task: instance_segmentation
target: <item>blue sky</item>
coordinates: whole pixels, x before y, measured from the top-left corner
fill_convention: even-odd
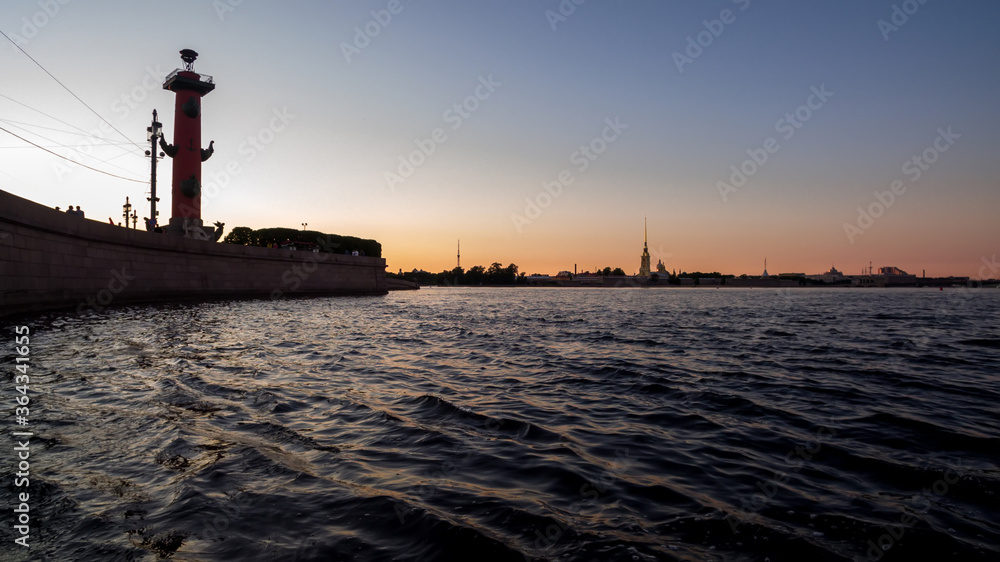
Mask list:
[[[870,261],[918,272],[974,276],[1000,248],[996,170],[1000,47],[993,28],[1000,10],[995,3],[927,1],[767,2],[760,0],[686,2],[458,1],[273,2],[197,1],[166,2],[5,2],[0,8],[0,27],[95,110],[141,146],[153,107],[172,136],[172,96],[158,85],[180,63],[177,50],[191,47],[201,54],[195,70],[214,76],[218,86],[204,101],[203,139],[215,141],[216,153],[202,168],[207,192],[202,216],[231,226],[297,226],[379,239],[391,270],[453,268],[455,240],[463,239],[463,265],[515,262],[530,273],[607,266],[638,270],[643,216],[648,216],[651,253],[672,269],[759,273],[766,255],[770,271],[820,272],[832,265],[854,274]],[[95,219],[119,218],[124,197],[144,201],[144,186],[80,169],[62,170],[58,159],[0,131],[0,188],[51,206],[79,203]],[[148,162],[136,146],[105,146],[106,140],[65,133],[72,128],[0,97],[0,126],[94,167],[136,179],[148,178]],[[85,130],[96,129],[101,121],[9,44],[0,58],[0,93]],[[904,163],[925,153],[949,126],[952,134],[917,180],[904,172]],[[808,116],[787,140],[778,120],[797,111]],[[774,138],[764,165],[744,164]],[[565,170],[572,180],[554,193],[544,189]],[[582,170],[580,146],[602,149]],[[731,166],[754,171],[735,189]],[[805,111],[815,88],[832,94]],[[886,205],[885,201],[895,179],[905,188]],[[169,164],[161,166],[160,185],[169,184]],[[405,178],[400,159],[418,163]],[[101,143],[81,158],[73,148]],[[224,172],[230,162],[241,170],[229,179]],[[625,125],[607,133],[608,121]]]

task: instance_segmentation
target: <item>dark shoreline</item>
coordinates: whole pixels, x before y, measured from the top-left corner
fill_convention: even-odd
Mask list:
[[[287,296],[386,295],[385,258],[235,245],[124,228],[63,213],[0,190],[0,291],[0,315],[75,308],[78,313],[119,305],[248,298],[280,298]]]

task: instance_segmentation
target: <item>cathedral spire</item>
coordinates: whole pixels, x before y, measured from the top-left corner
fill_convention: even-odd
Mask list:
[[[641,260],[639,276],[649,278],[651,273],[650,268],[650,256],[648,251],[647,220],[644,216],[644,246],[642,254],[640,258]]]

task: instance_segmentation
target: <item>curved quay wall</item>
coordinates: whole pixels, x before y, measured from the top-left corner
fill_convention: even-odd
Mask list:
[[[379,258],[234,245],[197,240],[124,228],[67,214],[0,190],[0,315],[68,308],[83,312],[121,304],[238,298],[269,298],[335,295],[386,295],[385,259]]]

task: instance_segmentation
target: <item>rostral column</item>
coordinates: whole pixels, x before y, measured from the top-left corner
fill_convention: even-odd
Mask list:
[[[195,73],[193,65],[199,54],[189,48],[180,51],[185,68],[175,70],[166,77],[163,88],[175,92],[174,144],[167,144],[161,136],[160,147],[173,161],[171,216],[167,231],[174,234],[197,238],[211,239],[211,228],[204,229],[201,215],[201,163],[207,160],[214,152],[214,141],[205,149],[201,148],[201,98],[214,90],[215,85],[211,76]]]

